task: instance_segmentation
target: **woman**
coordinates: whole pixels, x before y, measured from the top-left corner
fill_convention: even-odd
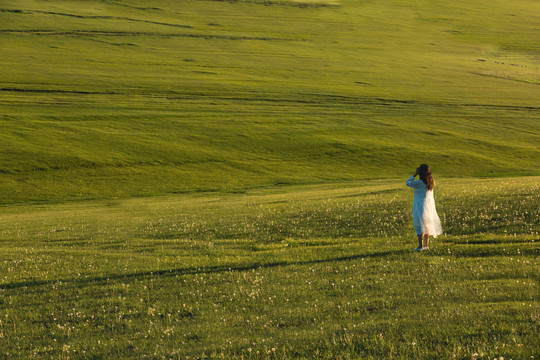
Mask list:
[[[432,234],[433,238],[442,233],[442,229],[439,217],[437,214],[433,194],[434,180],[429,166],[425,164],[421,164],[416,170],[415,174],[406,181],[406,185],[414,189],[413,214],[414,225],[419,244],[415,251],[422,250],[428,250],[429,238]],[[418,174],[420,180],[414,180]]]

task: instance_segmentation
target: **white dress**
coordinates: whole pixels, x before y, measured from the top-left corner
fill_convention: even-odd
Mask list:
[[[414,189],[413,212],[413,219],[416,235],[424,234],[428,234],[434,237],[436,237],[442,233],[442,229],[440,219],[436,211],[434,198],[433,194],[433,190],[427,190],[425,183],[421,180],[415,180],[414,176],[412,176],[406,181],[406,185]]]

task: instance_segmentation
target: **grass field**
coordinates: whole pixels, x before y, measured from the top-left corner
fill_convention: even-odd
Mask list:
[[[417,245],[411,218],[412,194],[402,181],[371,181],[330,186],[294,187],[227,195],[179,195],[168,197],[3,208],[0,217],[0,275],[0,352],[11,358],[90,358],[185,359],[189,358],[308,359],[328,358],[519,359],[539,358],[539,333],[538,258],[540,181],[537,177],[479,180],[439,181],[436,198],[445,233],[431,242],[431,250],[417,254],[410,250]]]
[[[3,0],[0,7],[0,40],[2,44],[0,98],[0,175],[0,203],[9,203],[121,198],[195,191],[234,191],[287,184],[311,184],[377,178],[399,178],[422,162],[430,163],[438,176],[506,176],[539,174],[539,33],[540,11],[538,1],[475,0],[471,1],[342,1],[338,3],[270,1],[153,1],[75,1]]]
[[[540,132],[540,2],[533,0],[340,0],[217,0],[1,0],[0,9],[0,359],[420,359],[539,359],[539,332]],[[437,183],[435,197],[445,233],[433,241],[429,252],[412,253],[417,244],[411,220],[412,192],[403,183],[421,162],[432,165]]]

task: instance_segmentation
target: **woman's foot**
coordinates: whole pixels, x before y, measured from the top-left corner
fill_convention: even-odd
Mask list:
[[[425,248],[419,247],[416,248],[412,250],[415,251],[420,251],[424,249]]]
[[[429,247],[427,246],[424,247],[419,249],[422,250],[429,250]]]

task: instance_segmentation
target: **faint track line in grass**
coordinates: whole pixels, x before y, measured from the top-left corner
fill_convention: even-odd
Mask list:
[[[7,9],[0,9],[0,12],[7,12],[23,14],[26,13],[36,13],[50,15],[55,15],[60,16],[71,17],[83,19],[100,19],[123,20],[137,22],[141,22],[173,27],[188,28],[193,28],[193,26],[160,22],[148,20],[135,19],[126,17],[122,17],[102,15],[82,15],[65,13],[44,11],[38,10],[29,10]]]
[[[148,10],[152,10],[161,11],[162,9],[154,7],[139,7],[131,5],[124,4],[116,2],[111,1],[110,3],[115,5],[120,6],[131,8],[139,10],[143,10],[147,11]]]
[[[540,85],[540,82],[532,80],[521,79],[509,76],[502,76],[490,74],[486,74],[477,72],[472,72],[472,74],[480,76],[489,77],[499,79],[524,83],[534,85]]]
[[[327,3],[319,2],[321,3],[316,3],[288,1],[260,0],[262,1],[248,0],[200,0],[203,1],[226,2],[234,4],[238,3],[254,5],[273,6],[291,7],[306,8],[324,8],[339,7],[339,4]]]
[[[109,45],[118,46],[137,46],[136,44],[132,43],[118,43],[101,40],[91,37],[84,37],[84,39],[91,41],[92,41]]]
[[[73,94],[96,95],[117,95],[120,93],[110,92],[99,92],[91,91],[69,90],[64,90],[58,89],[60,90],[50,89],[33,89],[11,88],[0,88],[0,91],[11,92],[19,92],[42,93],[58,93]]]
[[[117,31],[84,30],[72,30],[66,31],[46,29],[31,29],[27,30],[17,29],[0,29],[0,34],[5,33],[12,33],[31,34],[49,36],[78,36],[82,35],[89,36],[143,36],[166,37],[180,37],[195,38],[210,39],[233,40],[246,40],[269,41],[305,41],[304,39],[300,39],[265,37],[225,35],[213,34],[197,34],[175,33],[145,32]]]
[[[91,95],[115,95],[126,96],[130,95],[160,97],[168,100],[187,101],[227,101],[248,102],[273,103],[277,104],[282,103],[314,105],[325,106],[329,105],[344,104],[350,105],[400,107],[409,107],[430,106],[444,108],[475,107],[480,108],[512,110],[517,111],[540,110],[540,107],[528,106],[487,104],[463,103],[445,103],[422,101],[376,98],[371,98],[367,97],[361,98],[342,96],[307,94],[297,94],[309,97],[300,97],[295,99],[285,98],[256,97],[256,92],[253,97],[241,96],[220,96],[212,95],[182,94],[155,92],[137,92],[136,94],[128,92],[108,92],[86,91],[55,89],[34,89],[12,88],[0,88],[0,91],[47,93],[57,93]]]

